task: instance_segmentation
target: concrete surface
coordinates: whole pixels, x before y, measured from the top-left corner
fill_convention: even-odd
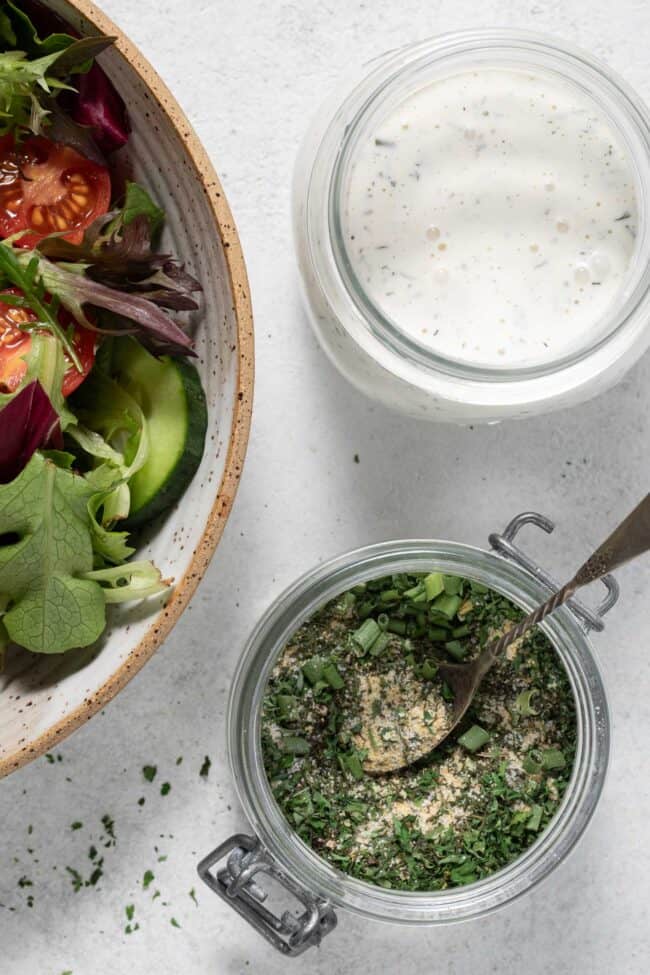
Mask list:
[[[534,26],[580,43],[618,68],[646,98],[650,97],[650,7],[640,0],[527,2],[444,0],[283,2],[263,0],[105,0],[106,10],[137,42],[172,88],[216,161],[243,237],[256,311],[258,373],[255,418],[245,476],[223,543],[190,609],[158,655],[106,711],[60,747],[60,761],[40,760],[0,784],[0,972],[15,975],[76,975],[281,973],[290,966],[195,879],[195,862],[218,841],[243,824],[224,755],[224,710],[230,678],[242,643],[260,612],[298,573],[341,550],[384,537],[432,534],[480,544],[518,510],[536,507],[559,521],[558,537],[538,543],[537,551],[557,573],[569,568],[648,487],[650,358],[646,358],[615,391],[580,409],[516,425],[474,430],[443,429],[403,420],[373,406],[337,377],[315,344],[299,304],[289,232],[289,177],[297,142],[318,100],[350,62],[442,30],[480,23]],[[624,596],[598,646],[606,668],[616,733],[613,767],[599,810],[579,849],[542,888],[491,918],[443,929],[402,929],[342,916],[336,935],[292,965],[306,973],[550,973],[640,975],[648,970],[650,881],[648,750],[650,667],[648,652],[650,563],[620,572]],[[105,860],[98,884],[74,891],[68,866],[90,876],[89,846],[94,843]],[[107,814],[115,821],[116,845],[103,848],[101,818]],[[132,904],[139,929],[126,935],[125,906]],[[141,776],[145,763],[158,766],[153,784]],[[213,761],[207,780],[198,775],[205,754]],[[141,880],[148,869],[156,876],[145,891]]]

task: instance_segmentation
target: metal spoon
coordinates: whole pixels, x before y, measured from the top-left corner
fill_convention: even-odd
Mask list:
[[[423,758],[436,748],[460,722],[470,705],[484,677],[505,649],[563,604],[580,588],[600,578],[625,563],[650,549],[650,493],[640,503],[578,570],[572,579],[517,625],[489,644],[477,657],[465,664],[438,663],[438,676],[447,683],[453,694],[453,706],[451,715],[441,728],[440,721],[431,728],[430,734],[422,734],[422,704],[406,713],[400,711],[394,718],[395,725],[386,738],[408,743],[408,747],[370,750],[363,767],[370,773],[384,773],[406,767]],[[418,735],[413,735],[411,727],[417,723]]]

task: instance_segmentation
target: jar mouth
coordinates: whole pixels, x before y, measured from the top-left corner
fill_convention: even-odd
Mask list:
[[[650,117],[644,104],[622,80],[586,53],[542,35],[510,29],[477,29],[443,35],[386,56],[363,80],[344,102],[348,121],[331,173],[327,198],[329,241],[333,264],[341,286],[371,336],[391,352],[416,367],[452,378],[487,383],[519,382],[544,378],[578,365],[601,351],[637,322],[650,292],[650,223],[648,215],[650,140]],[[438,353],[403,329],[385,313],[363,285],[347,251],[343,214],[346,186],[361,136],[368,131],[368,120],[380,118],[388,103],[402,103],[410,93],[431,83],[438,76],[460,72],[470,64],[536,70],[556,77],[576,88],[594,104],[622,143],[634,173],[639,228],[629,265],[614,300],[576,346],[563,354],[518,365],[483,364]]]
[[[448,922],[485,914],[518,897],[545,878],[572,849],[584,831],[597,804],[604,783],[610,747],[609,713],[602,679],[586,635],[569,609],[563,608],[541,625],[559,655],[572,687],[576,710],[577,745],[572,775],[563,800],[548,827],[520,857],[489,877],[464,887],[432,892],[409,892],[376,887],[343,874],[322,859],[294,833],[273,796],[265,771],[261,749],[261,710],[268,677],[289,636],[321,605],[355,584],[393,572],[438,570],[466,576],[497,591],[525,610],[530,610],[549,594],[545,586],[526,571],[491,552],[447,541],[397,541],[377,544],[345,554],[306,574],[275,601],[255,629],[240,661],[231,690],[228,718],[229,754],[234,781],[245,812],[267,850],[294,879],[335,904],[376,919],[417,923]]]

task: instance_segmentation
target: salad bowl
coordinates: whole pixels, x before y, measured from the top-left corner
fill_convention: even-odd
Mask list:
[[[0,677],[0,776],[6,775],[57,745],[114,697],[154,653],[183,611],[205,571],[219,541],[233,502],[246,451],[252,406],[253,368],[253,326],[246,271],[237,232],[216,173],[182,112],[156,73],[118,28],[87,0],[50,0],[46,5],[80,37],[103,34],[117,39],[100,57],[100,64],[127,105],[131,127],[129,142],[119,153],[116,165],[125,165],[133,179],[144,183],[166,214],[163,246],[179,256],[202,285],[201,308],[188,317],[196,354],[195,362],[207,401],[207,437],[201,465],[179,502],[141,538],[135,558],[152,559],[167,579],[173,579],[173,588],[163,595],[140,603],[111,606],[106,630],[99,641],[84,649],[49,654],[10,650]]]

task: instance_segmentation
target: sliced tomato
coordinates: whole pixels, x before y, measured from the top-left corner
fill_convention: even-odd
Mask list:
[[[0,301],[0,393],[13,393],[20,385],[27,371],[27,356],[31,346],[32,338],[30,331],[23,331],[20,326],[36,321],[36,317],[30,309],[9,305]],[[58,319],[61,326],[67,333],[73,323],[72,343],[80,363],[81,371],[66,357],[67,365],[62,384],[63,395],[68,396],[82,383],[92,368],[95,357],[97,334],[91,330],[78,325],[66,310],[60,309]],[[7,288],[4,293],[21,294],[17,288]]]
[[[39,136],[30,137],[16,145],[12,134],[0,138],[0,237],[5,238],[20,231],[30,231],[18,241],[20,246],[33,247],[42,237],[52,233],[62,233],[65,239],[75,244],[80,243],[85,229],[98,217],[106,213],[110,205],[111,187],[108,169],[86,158],[70,147]]]

